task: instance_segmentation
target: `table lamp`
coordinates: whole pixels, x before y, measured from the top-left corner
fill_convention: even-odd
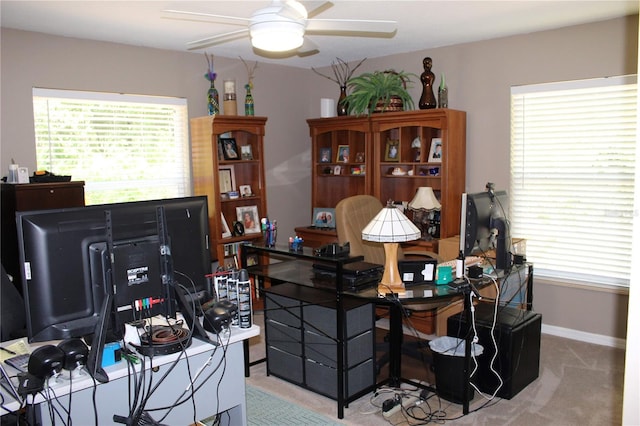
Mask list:
[[[414,197],[407,206],[413,211],[413,222],[421,229],[422,239],[429,240],[433,238],[428,232],[428,226],[424,226],[430,223],[430,214],[434,211],[438,211],[441,209],[441,205],[434,193],[432,187],[419,187]]]
[[[385,207],[366,225],[362,232],[362,239],[368,241],[384,243],[385,255],[385,264],[383,277],[378,287],[378,292],[382,294],[391,292],[396,293],[405,293],[405,288],[398,270],[398,243],[415,240],[420,238],[421,234],[420,230],[398,209],[397,209],[390,200]]]

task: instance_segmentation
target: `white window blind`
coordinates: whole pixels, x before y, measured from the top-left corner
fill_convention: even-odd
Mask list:
[[[527,239],[527,259],[535,264],[537,275],[601,285],[629,286],[632,230],[634,207],[637,95],[636,77],[628,76],[570,82],[514,87],[511,92],[511,232],[513,236]]]
[[[85,204],[97,204],[187,196],[191,194],[187,107],[186,99],[109,93],[72,91],[33,88],[33,96],[37,167],[59,175],[71,175],[74,180],[85,180]]]

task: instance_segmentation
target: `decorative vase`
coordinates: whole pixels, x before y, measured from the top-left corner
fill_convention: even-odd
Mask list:
[[[348,115],[348,105],[344,101],[347,95],[346,92],[346,87],[347,86],[344,85],[340,86],[340,94],[337,105],[337,115],[340,116],[344,116]]]
[[[441,76],[441,82],[438,91],[438,108],[448,108],[448,88],[445,81],[445,77],[443,73]]]
[[[219,95],[217,90],[215,87],[215,78],[210,78],[208,74],[204,76],[210,81],[210,87],[207,92],[208,108],[208,115],[215,115],[220,113],[219,104]]]
[[[254,102],[251,91],[251,87],[250,84],[246,84],[245,87],[246,91],[245,102],[245,116],[254,116],[255,111],[254,110]]]

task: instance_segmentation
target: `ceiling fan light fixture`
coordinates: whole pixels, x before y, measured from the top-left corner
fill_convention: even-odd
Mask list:
[[[303,38],[305,30],[304,26],[296,22],[261,22],[250,25],[250,34],[253,47],[261,50],[275,52],[283,52],[299,48],[304,42]]]

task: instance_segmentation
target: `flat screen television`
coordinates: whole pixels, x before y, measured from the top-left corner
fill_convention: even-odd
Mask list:
[[[494,269],[501,270],[508,270],[512,265],[510,228],[508,219],[509,199],[506,191],[489,189],[488,191],[462,195],[461,229],[460,250],[467,256],[473,254],[483,255],[489,250],[494,249],[496,257]]]
[[[108,259],[106,222],[105,217],[108,210],[113,216],[113,240],[118,241],[117,250],[125,257],[143,256],[138,250],[128,251],[135,247],[153,251],[157,244],[157,206],[163,206],[171,252],[174,279],[186,289],[187,299],[199,301],[209,300],[213,295],[206,276],[210,273],[210,255],[207,202],[206,197],[186,197],[170,199],[88,206],[76,208],[25,212],[17,213],[18,236],[24,299],[27,312],[27,330],[29,341],[43,341],[85,336],[94,332],[105,295],[112,292],[104,273]],[[157,277],[144,277],[145,271],[130,271],[140,276],[127,279],[157,279]]]

